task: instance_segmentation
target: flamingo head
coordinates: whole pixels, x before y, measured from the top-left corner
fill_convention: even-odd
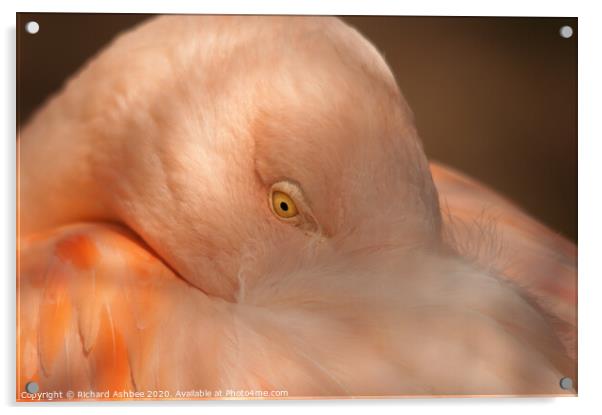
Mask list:
[[[205,18],[162,17],[118,39],[81,77],[78,83],[97,81],[90,105],[95,113],[94,129],[100,149],[92,158],[103,199],[116,217],[135,230],[179,275],[206,293],[234,300],[243,290],[277,269],[284,275],[303,268],[307,257],[346,255],[389,246],[419,246],[439,241],[440,216],[437,195],[413,121],[413,116],[382,56],[358,32],[337,19],[320,17],[276,18],[209,17]]]

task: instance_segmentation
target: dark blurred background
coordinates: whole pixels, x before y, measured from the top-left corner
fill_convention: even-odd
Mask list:
[[[573,240],[577,240],[577,18],[394,17],[355,16],[343,18],[371,40],[386,58],[415,114],[418,128],[429,158],[441,161],[476,178],[510,198],[536,218]],[[17,57],[18,123],[23,122],[87,60],[119,33],[153,16],[130,14],[82,14],[20,13],[17,17]],[[40,30],[35,36],[24,32],[25,23],[31,20],[39,22]],[[565,39],[558,32],[564,24],[573,27],[573,37]]]

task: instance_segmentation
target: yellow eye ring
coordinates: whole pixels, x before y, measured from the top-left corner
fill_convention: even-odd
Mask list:
[[[272,207],[275,214],[280,217],[285,219],[289,219],[294,217],[299,214],[298,209],[295,203],[291,197],[287,194],[283,192],[277,190],[272,192],[271,199]]]

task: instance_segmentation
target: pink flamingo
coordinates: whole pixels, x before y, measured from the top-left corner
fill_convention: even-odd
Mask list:
[[[156,18],[119,37],[66,84],[19,133],[18,400],[29,400],[22,392],[28,382],[37,381],[41,391],[94,391],[83,398],[130,399],[134,390],[149,398],[196,398],[195,391],[262,391],[286,391],[288,397],[490,394],[575,394],[558,386],[562,377],[576,378],[576,246],[544,227],[491,190],[443,166],[427,162],[408,107],[381,55],[359,33],[333,17],[248,17],[171,16]]]

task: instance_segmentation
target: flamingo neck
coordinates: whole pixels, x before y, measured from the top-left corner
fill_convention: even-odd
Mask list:
[[[85,131],[76,124],[67,122],[53,103],[49,107],[45,108],[24,128],[20,130],[17,143],[18,152],[17,193],[19,233],[23,236],[65,224],[81,221],[111,220],[112,218],[105,203],[102,188],[94,179],[89,161],[90,151],[98,151],[92,138],[86,136]]]

